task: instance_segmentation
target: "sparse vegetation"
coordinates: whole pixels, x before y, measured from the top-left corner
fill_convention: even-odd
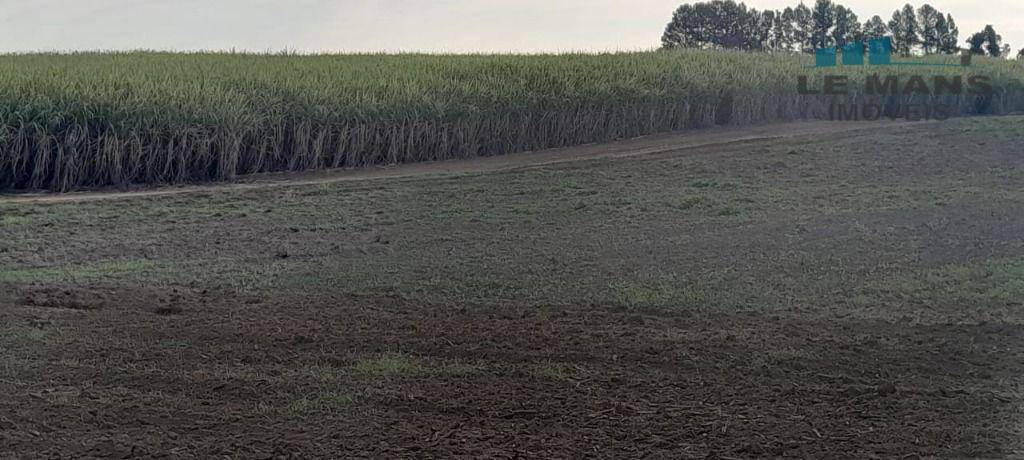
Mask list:
[[[405,354],[393,353],[374,358],[364,359],[356,362],[352,369],[353,373],[358,376],[377,377],[393,377],[397,378],[408,377],[441,376],[452,377],[467,376],[481,372],[478,367],[463,363],[448,363],[433,365],[423,362]]]
[[[567,381],[579,378],[584,372],[583,366],[564,363],[549,362],[539,363],[533,365],[528,368],[528,374],[539,379]]]
[[[326,392],[302,398],[292,403],[285,412],[289,415],[294,416],[301,416],[324,411],[335,411],[344,409],[352,405],[355,401],[355,396],[349,393],[337,392]]]
[[[353,370],[358,374],[373,376],[396,377],[417,375],[426,372],[427,369],[409,357],[401,354],[385,355],[375,359],[362,360],[356,363]]]

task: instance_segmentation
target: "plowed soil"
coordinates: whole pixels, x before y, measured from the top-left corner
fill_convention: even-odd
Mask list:
[[[1014,411],[994,382],[1017,378],[1022,370],[1024,327],[1006,324],[901,327],[887,322],[816,321],[783,315],[641,314],[594,306],[551,310],[505,308],[477,310],[380,298],[322,297],[260,298],[205,292],[29,287],[3,310],[3,320],[48,336],[26,361],[12,364],[29,387],[0,383],[0,451],[28,457],[289,457],[564,457],[757,458],[762,457],[861,458],[913,456],[976,457],[1009,455]],[[60,342],[87,335],[73,350]]]

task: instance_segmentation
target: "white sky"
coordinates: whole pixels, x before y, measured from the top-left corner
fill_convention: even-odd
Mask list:
[[[266,50],[333,51],[523,52],[625,50],[657,48],[663,28],[683,0],[0,0],[0,52],[48,50],[147,49],[174,50]],[[1024,44],[1024,0],[934,0],[929,3],[942,11],[952,13],[961,30],[961,42],[990,22],[1015,50]],[[856,11],[862,21],[877,13],[888,21],[893,11],[904,3],[887,0],[847,0],[840,2]],[[779,9],[796,4],[798,0],[746,0],[748,7]]]

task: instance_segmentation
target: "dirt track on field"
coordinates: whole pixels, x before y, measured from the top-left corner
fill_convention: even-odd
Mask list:
[[[124,191],[109,189],[61,194],[49,193],[0,194],[0,203],[33,202],[75,202],[225,191],[248,190],[272,187],[312,185],[348,181],[421,176],[443,174],[460,174],[515,169],[597,159],[638,156],[746,142],[753,142],[777,139],[818,137],[861,130],[894,127],[894,122],[839,122],[813,121],[738,128],[721,128],[654,135],[621,141],[506,155],[437,162],[416,163],[374,168],[262,174],[242,177],[231,183],[158,187]],[[912,122],[895,122],[907,125]]]

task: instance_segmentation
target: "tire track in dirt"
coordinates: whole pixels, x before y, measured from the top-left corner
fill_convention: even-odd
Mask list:
[[[405,164],[373,168],[267,173],[240,177],[235,182],[177,186],[162,186],[125,191],[110,188],[101,190],[65,193],[40,193],[0,194],[0,203],[61,203],[134,198],[228,191],[241,191],[275,187],[317,185],[348,181],[475,173],[511,170],[590,160],[642,156],[692,149],[713,147],[741,143],[817,137],[873,129],[911,126],[935,122],[844,122],[812,121],[737,128],[733,127],[659,134],[619,141],[496,156]]]

